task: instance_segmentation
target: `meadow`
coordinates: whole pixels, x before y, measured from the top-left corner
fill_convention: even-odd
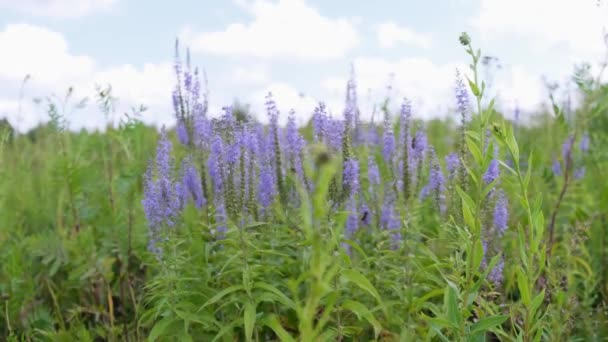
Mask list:
[[[210,118],[202,72],[177,57],[174,93],[175,127],[158,129],[142,124],[135,111],[102,132],[70,131],[64,113],[81,105],[67,94],[65,101],[44,101],[51,121],[21,135],[4,123],[0,130],[0,337],[10,341],[608,341],[608,185],[604,174],[608,161],[608,87],[582,66],[572,77],[583,100],[575,110],[549,97],[550,106],[524,123],[496,110],[480,74],[483,55],[466,33],[458,37],[471,68],[455,74],[454,117],[421,121],[409,99],[386,99],[400,104],[399,112],[390,112],[385,102],[376,122],[361,121],[355,73],[347,83],[344,110],[332,115],[321,101],[306,126],[297,127],[294,112],[279,112],[290,104],[277,104],[269,93],[266,100],[267,125],[238,107],[226,106],[219,117]],[[102,116],[112,112],[113,98],[109,88],[100,91],[95,102]],[[278,124],[280,115],[288,118],[286,127]]]

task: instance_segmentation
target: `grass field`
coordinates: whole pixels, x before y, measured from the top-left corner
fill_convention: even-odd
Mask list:
[[[146,127],[133,116],[125,116],[119,125],[100,132],[73,132],[66,127],[62,105],[48,103],[50,122],[22,135],[12,132],[8,124],[1,127],[0,164],[0,337],[8,341],[479,341],[600,341],[608,339],[608,185],[604,173],[608,164],[608,88],[583,70],[574,75],[584,102],[573,112],[557,102],[546,112],[538,112],[529,124],[503,118],[486,96],[478,71],[482,58],[466,35],[459,37],[472,66],[455,77],[454,105],[459,111],[449,119],[421,121],[408,99],[389,99],[402,105],[399,112],[382,111],[380,123],[360,122],[355,78],[349,80],[343,114],[333,118],[321,102],[306,127],[296,127],[293,113],[279,112],[271,94],[267,98],[268,126],[238,108],[226,107],[219,118],[211,119],[197,71],[179,63],[174,97],[176,129]],[[111,109],[111,94],[102,92],[97,100],[102,114]],[[278,116],[289,117],[287,127],[278,126]]]

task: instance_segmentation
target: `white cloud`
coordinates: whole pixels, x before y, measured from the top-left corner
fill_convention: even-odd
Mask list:
[[[407,27],[402,27],[393,22],[386,22],[377,26],[376,31],[377,37],[381,46],[387,48],[393,47],[400,43],[420,47],[426,49],[430,48],[432,40],[430,34],[418,33]]]
[[[0,33],[0,44],[3,48],[0,58],[0,77],[16,80],[22,80],[26,74],[30,74],[33,80],[41,84],[57,86],[79,80],[84,75],[89,74],[95,69],[95,63],[92,58],[85,56],[76,56],[69,53],[67,42],[61,34],[36,26],[24,24],[8,25],[5,30]]]
[[[567,0],[513,0],[509,1],[497,0],[481,0],[479,13],[470,21],[478,29],[483,39],[499,41],[509,35],[511,40],[515,34],[518,38],[530,39],[532,43],[530,47],[540,50],[546,50],[558,48],[560,54],[572,53],[579,57],[587,57],[594,58],[605,49],[603,31],[608,26],[608,6],[598,5],[596,1]]]
[[[68,87],[75,87],[74,100],[84,97],[95,98],[95,85],[112,85],[113,93],[118,99],[117,113],[121,114],[134,106],[145,105],[151,109],[144,114],[143,120],[150,123],[172,124],[171,91],[174,81],[171,63],[147,64],[140,68],[128,64],[104,68],[99,67],[93,58],[86,56],[77,56],[70,53],[67,42],[61,34],[34,25],[9,25],[0,34],[0,44],[3,48],[3,52],[0,56],[0,116],[7,116],[12,123],[19,125],[19,129],[26,130],[47,119],[44,109],[32,105],[31,97],[46,97],[53,93],[63,96]],[[104,119],[92,100],[87,109],[75,111],[67,117],[73,128],[85,127],[90,128],[103,126]],[[26,73],[32,76],[26,85],[21,116],[19,118],[17,107],[20,87]]]
[[[295,111],[297,123],[304,124],[306,119],[310,118],[315,107],[318,103],[317,99],[298,90],[292,86],[286,83],[276,82],[268,85],[253,93],[248,99],[251,104],[251,108],[261,122],[268,122],[265,110],[265,98],[269,91],[271,92],[280,112],[280,124],[284,124],[287,120],[288,113],[292,109]]]
[[[394,75],[390,96],[391,100],[390,107],[393,112],[397,112],[404,96],[413,103],[413,116],[426,119],[437,117],[443,117],[455,113],[456,101],[454,93],[456,69],[469,73],[466,65],[459,63],[436,64],[425,58],[405,58],[394,61],[390,61],[379,58],[369,58],[365,57],[354,60],[360,102],[359,106],[363,109],[362,118],[366,120],[371,119],[370,105],[367,100],[368,90],[371,90],[371,100],[375,103],[380,103],[387,97],[390,74]],[[539,109],[546,99],[546,91],[540,76],[536,76],[526,68],[522,66],[511,66],[505,68],[495,77],[494,86],[499,93],[487,92],[486,99],[496,96],[496,105],[499,110],[503,110],[508,116],[517,105],[523,112],[531,112]],[[329,106],[336,113],[340,113],[344,105],[343,101],[346,81],[346,77],[330,77],[322,81],[321,86],[329,97]],[[376,121],[382,118],[376,113]]]
[[[189,29],[185,29],[181,36],[191,46],[193,51],[205,52],[226,55],[242,55],[263,58],[279,57],[306,60],[323,60],[339,58],[343,56],[360,42],[353,20],[342,18],[328,18],[323,16],[314,8],[309,6],[302,0],[280,0],[276,3],[265,0],[256,0],[251,3],[241,3],[242,7],[246,9],[254,18],[250,23],[233,23],[229,25],[222,31],[196,33]]]
[[[83,17],[98,11],[105,11],[111,8],[118,0],[0,0],[0,8],[11,9],[39,16],[68,18]]]
[[[237,84],[258,84],[266,82],[269,80],[269,71],[267,65],[254,65],[246,67],[242,66],[238,66],[234,68],[231,74],[232,81]]]
[[[358,89],[360,94],[368,94],[368,90],[371,90],[371,100],[379,104],[387,95],[390,75],[393,74],[391,97],[393,101],[392,108],[396,108],[401,104],[401,100],[404,96],[413,101],[414,116],[426,118],[441,116],[445,115],[448,109],[453,107],[454,101],[454,89],[456,68],[464,70],[463,65],[456,63],[450,63],[438,65],[425,58],[405,58],[395,61],[389,61],[379,58],[371,58],[365,57],[354,60]],[[323,80],[322,86],[332,98],[344,98],[346,78],[334,77]],[[367,120],[371,119],[371,112],[362,112],[362,118]]]
[[[539,109],[546,101],[547,97],[547,93],[541,77],[533,73],[525,67],[520,65],[515,65],[498,74],[494,86],[497,90],[496,99],[497,106],[502,110],[507,118],[511,118],[516,106],[525,112],[531,112]]]

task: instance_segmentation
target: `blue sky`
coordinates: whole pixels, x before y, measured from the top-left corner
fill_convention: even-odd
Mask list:
[[[517,104],[524,112],[536,110],[546,97],[541,77],[545,75],[556,81],[564,82],[572,71],[575,62],[587,61],[596,66],[606,51],[602,32],[608,21],[608,5],[592,0],[453,0],[436,1],[256,0],[183,0],[178,2],[130,0],[0,0],[0,116],[5,116],[23,131],[46,119],[44,110],[32,104],[31,98],[62,92],[74,85],[78,96],[92,96],[95,84],[111,84],[118,99],[117,116],[132,106],[142,104],[150,107],[141,119],[149,123],[172,124],[171,91],[174,79],[171,69],[175,36],[191,48],[193,64],[207,69],[212,115],[236,97],[260,112],[266,91],[272,91],[282,112],[295,108],[301,122],[307,119],[318,100],[326,101],[333,112],[340,113],[350,64],[354,63],[364,117],[370,118],[372,104],[386,95],[386,88],[392,73],[395,99],[405,96],[413,100],[416,116],[425,117],[452,115],[455,68],[465,68],[468,61],[457,39],[460,32],[467,31],[484,53],[499,57],[502,68],[496,71],[492,82],[500,107],[510,113]],[[73,128],[96,128],[105,121],[92,102],[87,108],[71,112],[68,116]],[[19,96],[21,83],[26,73],[31,75],[21,101]]]

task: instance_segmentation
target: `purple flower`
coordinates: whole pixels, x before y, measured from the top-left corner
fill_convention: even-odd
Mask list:
[[[202,206],[206,204],[206,200],[203,195],[201,180],[200,176],[198,171],[192,162],[191,158],[185,158],[182,164],[182,178],[181,187],[182,195],[181,193],[182,204],[184,205],[192,200],[198,209],[202,208]]]
[[[180,101],[180,97],[178,92],[178,88],[177,88],[173,90],[172,95],[172,101],[174,112],[177,118],[181,118]]]
[[[384,202],[381,211],[380,224],[382,228],[391,231],[391,238],[393,242],[393,247],[397,246],[401,239],[400,229],[401,227],[401,222],[399,217],[395,210],[394,205],[394,196],[390,194],[385,197]]]
[[[498,233],[502,236],[506,230],[508,225],[508,202],[504,193],[501,189],[498,193],[498,198],[495,205],[493,219],[494,223],[494,227],[497,229]]]
[[[583,178],[585,174],[585,167],[580,167],[575,171],[574,176],[575,179],[579,180]]]
[[[381,180],[379,170],[374,158],[370,154],[368,162],[368,179],[370,186],[372,189],[380,185]]]
[[[304,141],[298,130],[296,123],[295,116],[295,111],[291,110],[289,114],[288,119],[286,130],[286,135],[287,145],[289,152],[292,157],[300,155],[301,151],[304,146]]]
[[[266,101],[265,103],[268,117],[269,117],[271,129],[273,130],[278,127],[278,123],[279,111],[276,106],[276,102],[274,100],[271,92],[269,92],[266,96]]]
[[[552,168],[552,172],[553,172],[555,176],[561,176],[561,165],[559,161],[555,158],[553,158]]]
[[[224,201],[217,201],[217,203],[215,209],[216,234],[219,238],[223,238],[223,237],[227,231],[227,227],[226,224],[227,218],[225,206],[223,202]]]
[[[424,158],[424,154],[427,148],[427,144],[428,144],[426,135],[423,130],[419,130],[418,132],[417,130],[413,143],[412,141],[414,158],[419,164]]]
[[[393,131],[390,119],[386,116],[384,121],[383,144],[383,155],[385,160],[388,164],[392,164],[393,157],[395,150],[395,140]]]
[[[267,165],[262,165],[260,172],[258,188],[258,200],[261,205],[263,210],[267,209],[272,203],[276,194],[275,185],[272,168]]]
[[[491,183],[492,182],[499,177],[499,164],[497,159],[492,159],[488,167],[488,168],[483,176],[483,181],[487,184]]]
[[[587,152],[589,149],[590,142],[589,135],[586,133],[585,133],[582,138],[580,142],[580,150],[583,152]]]
[[[195,144],[200,147],[208,148],[210,144],[211,136],[212,132],[211,128],[211,124],[208,119],[204,116],[202,112],[200,113],[196,112],[193,118],[193,131],[194,135],[193,139]]]
[[[570,135],[562,145],[562,156],[564,163],[567,163],[567,161],[570,157],[572,146],[572,145],[574,141],[574,136]]]
[[[498,149],[496,146],[494,149],[494,157],[490,162],[488,168],[483,176],[483,181],[487,184],[491,183],[492,182],[499,177],[499,170],[498,153]]]
[[[323,141],[326,137],[327,134],[328,116],[324,102],[319,102],[318,106],[314,110],[312,121],[313,131],[314,140],[318,142]]]
[[[366,142],[368,145],[375,146],[380,144],[380,135],[379,137],[378,131],[376,127],[372,122],[369,126],[367,132],[367,137]]]
[[[456,99],[458,111],[465,118],[469,105],[469,101],[468,92],[466,87],[464,83],[459,70],[457,70],[456,75]]]
[[[456,175],[460,161],[457,153],[450,153],[445,157],[447,170],[448,170],[449,177],[450,179],[454,177]]]
[[[179,142],[183,145],[188,145],[189,141],[189,136],[186,123],[185,123],[184,119],[178,119],[177,125],[176,127],[176,131]]]
[[[219,135],[215,135],[212,139],[211,148],[211,152],[208,159],[208,165],[209,173],[213,187],[215,195],[214,197],[220,196],[223,190],[223,168],[222,164],[223,146],[222,140]]]
[[[331,149],[339,151],[341,150],[342,144],[342,139],[344,131],[344,121],[340,120],[329,118],[328,124],[327,135],[327,143]]]
[[[355,117],[355,113],[357,110],[357,102],[356,83],[355,78],[354,67],[351,66],[351,74],[347,84],[346,104],[344,112],[344,118],[345,124],[349,125],[349,127],[353,127],[353,121]]]
[[[431,147],[429,148],[431,157],[430,162],[429,181],[423,188],[421,191],[420,197],[422,200],[429,196],[433,196],[435,203],[442,213],[445,211],[445,206],[444,202],[445,196],[445,179],[439,163],[435,155],[434,149]]]
[[[159,252],[154,243],[160,239],[160,232],[163,227],[173,227],[179,213],[180,205],[180,200],[177,193],[175,192],[176,188],[173,182],[171,173],[172,163],[171,153],[172,145],[167,136],[165,128],[163,126],[160,136],[157,147],[155,164],[150,164],[146,172],[144,179],[144,196],[142,203],[147,221],[150,228],[150,247],[152,252]]]
[[[409,123],[411,119],[411,103],[408,99],[404,98],[403,101],[400,112],[400,129],[399,142],[402,146],[406,147],[410,145],[408,141],[409,137]]]
[[[489,272],[488,277],[488,278],[495,286],[499,286],[501,285],[504,278],[503,272],[504,268],[504,258],[502,257],[501,256],[498,262],[493,269]]]
[[[346,161],[344,166],[343,181],[344,185],[349,191],[349,195],[352,196],[356,195],[359,191],[359,164],[357,160],[353,158]]]
[[[357,200],[353,197],[347,200],[346,205],[346,209],[349,213],[346,223],[345,232],[345,236],[348,238],[352,237],[358,229],[358,222],[359,220],[357,210]]]

